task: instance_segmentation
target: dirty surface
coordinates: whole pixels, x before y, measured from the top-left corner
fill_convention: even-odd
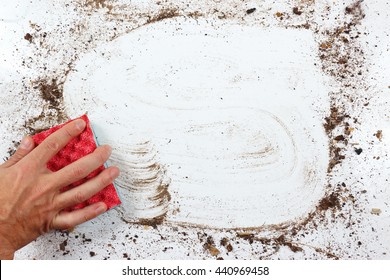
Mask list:
[[[390,18],[390,6],[382,1],[347,1],[331,4],[326,1],[291,1],[287,4],[276,4],[269,1],[193,1],[192,5],[176,1],[143,1],[137,4],[126,1],[39,1],[35,4],[20,0],[6,7],[10,13],[0,14],[0,31],[8,37],[0,38],[0,110],[1,155],[5,161],[13,152],[23,134],[32,134],[86,112],[94,120],[99,141],[113,145],[114,153],[110,163],[118,165],[123,171],[117,183],[125,204],[67,233],[54,232],[39,239],[17,253],[16,257],[22,259],[210,259],[344,259],[389,258],[389,135],[390,131],[389,106],[390,93],[389,60],[390,38],[385,24]]]

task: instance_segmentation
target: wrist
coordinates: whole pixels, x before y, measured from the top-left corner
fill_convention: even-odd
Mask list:
[[[0,236],[0,260],[12,260],[14,257],[15,250],[14,250],[8,240],[2,236]]]
[[[13,260],[14,258],[14,252],[8,252],[4,251],[3,253],[3,249],[0,249],[0,260]]]

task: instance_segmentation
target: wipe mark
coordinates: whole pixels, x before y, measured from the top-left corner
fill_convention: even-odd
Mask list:
[[[171,198],[168,188],[171,180],[167,177],[165,168],[157,160],[157,153],[153,144],[149,142],[142,143],[130,146],[124,145],[116,147],[116,150],[126,155],[126,160],[119,154],[114,152],[112,159],[113,164],[118,165],[122,172],[120,176],[116,181],[117,185],[124,191],[119,191],[124,197],[125,203],[119,208],[125,221],[139,223],[145,225],[155,225],[163,223],[166,214],[168,209]]]

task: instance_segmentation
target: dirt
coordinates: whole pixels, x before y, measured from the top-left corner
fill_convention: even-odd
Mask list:
[[[365,71],[363,50],[357,41],[359,37],[360,33],[357,29],[365,15],[360,1],[356,1],[355,3],[345,8],[345,13],[351,17],[334,30],[326,30],[322,32],[328,39],[320,43],[319,48],[319,56],[322,62],[322,67],[323,71],[336,80],[340,85],[340,91],[330,93],[331,102],[330,115],[325,118],[324,128],[329,137],[329,150],[330,160],[327,173],[331,173],[335,166],[341,164],[345,158],[345,152],[348,148],[349,139],[352,137],[351,123],[356,123],[358,119],[352,119],[351,115],[345,114],[346,108],[351,103],[356,103],[361,102],[366,105],[367,101],[360,101],[355,93],[361,87],[365,87],[363,76],[363,72]],[[343,128],[344,135],[336,134],[339,128]]]
[[[168,182],[167,184],[161,183],[157,188],[157,195],[151,198],[152,200],[159,201],[159,202],[158,206],[162,206],[165,202],[166,199],[168,202],[172,200],[171,195],[168,190],[169,186]]]
[[[128,178],[128,182],[126,182],[120,187],[127,189],[130,193],[135,195],[147,203],[147,210],[156,209],[160,209],[154,212],[155,217],[150,217],[150,215],[142,216],[138,216],[138,223],[141,225],[151,226],[154,228],[164,222],[168,209],[169,204],[171,200],[171,195],[169,191],[170,180],[166,174],[166,169],[162,164],[158,163],[156,159],[157,155],[151,143],[147,141],[143,143],[138,144],[131,153],[135,156],[137,162],[143,162],[142,167],[133,167],[123,172],[125,178]],[[135,219],[126,219],[126,209],[123,207],[123,219],[130,223],[135,223]],[[140,203],[137,207],[141,210],[146,207],[144,204]]]
[[[347,115],[346,115],[342,112],[340,112],[341,109],[334,105],[330,109],[330,114],[327,118],[326,116],[324,126],[326,132],[329,134],[331,134],[336,127],[337,127],[344,123],[342,122],[349,116]]]
[[[326,197],[322,198],[317,207],[317,210],[322,211],[327,211],[328,209],[335,208],[340,208],[340,203],[338,195],[336,192],[332,193]]]
[[[247,10],[246,11],[247,14],[251,14],[255,12],[256,10],[256,8],[252,8]]]
[[[363,151],[363,149],[361,148],[355,148],[354,150],[357,155],[360,155]]]
[[[90,251],[89,253],[91,258],[92,257],[96,256],[96,253],[94,251]]]
[[[346,139],[344,135],[339,135],[335,137],[334,140],[338,142],[342,142],[346,141]]]
[[[40,80],[35,83],[37,88],[39,89],[41,96],[41,98],[45,101],[49,103],[51,109],[59,109],[60,104],[62,104],[63,96],[63,83],[58,83],[57,79],[53,79],[50,81]]]
[[[253,232],[239,232],[235,235],[239,238],[241,238],[248,241],[251,245],[254,241],[255,237],[255,233]]]
[[[281,246],[285,246],[289,247],[292,252],[294,252],[294,253],[303,251],[304,250],[300,247],[296,245],[289,241],[287,241],[285,235],[280,235],[279,237],[275,239],[275,244]]]
[[[293,9],[293,13],[296,15],[301,15],[303,13],[298,7],[294,7]]]
[[[104,0],[87,0],[85,3],[86,6],[92,8],[101,9],[106,8],[110,11],[113,7],[113,6],[107,3],[110,1]]]
[[[361,4],[363,1],[364,0],[359,0],[354,3],[350,5],[345,8],[345,12],[348,14],[356,15],[360,17],[361,16],[365,17],[364,16],[364,12],[362,8]]]
[[[345,146],[348,144],[348,136],[340,134],[334,137],[334,130],[340,126],[347,126],[345,120],[349,118],[349,116],[341,111],[342,109],[333,104],[330,110],[330,115],[325,118],[324,128],[331,140],[329,142],[329,157],[330,159],[327,172],[331,173],[334,167],[339,164],[345,159],[345,155],[343,154]],[[340,148],[340,142],[344,145]]]
[[[33,40],[33,36],[29,33],[26,33],[26,36],[25,34],[24,39],[30,42],[31,44]]]
[[[6,161],[15,153],[17,149],[20,144],[20,141],[12,141],[12,147],[9,147],[7,151],[7,156],[2,160]]]
[[[180,14],[178,10],[174,8],[165,8],[161,10],[160,10],[158,14],[157,15],[149,16],[146,22],[146,24],[149,24],[157,22],[162,20],[171,18],[175,17],[180,16]],[[192,13],[195,17],[198,16],[200,16],[196,13]]]
[[[206,250],[214,257],[220,254],[221,253],[220,250],[215,247],[215,243],[212,237],[210,236],[208,236],[206,241],[203,246],[205,250]]]
[[[163,214],[163,215],[149,219],[139,219],[138,223],[141,225],[146,226],[150,226],[154,228],[157,228],[157,226],[162,224],[164,222],[166,214]]]
[[[65,251],[66,247],[68,243],[66,242],[69,240],[64,240],[59,246],[61,251]]]
[[[44,131],[51,127],[47,125],[41,126],[43,125],[37,125],[37,124],[42,122],[45,123],[44,120],[48,117],[42,112],[40,115],[29,119],[26,122],[25,120],[24,128],[27,130],[29,135],[34,135],[43,131]]]
[[[92,242],[92,239],[91,238],[87,238],[85,234],[82,234],[82,243],[85,243],[83,244],[87,243]]]
[[[33,89],[37,90],[43,102],[47,106],[42,106],[42,110],[40,114],[36,116],[30,118],[26,120],[24,126],[23,126],[28,134],[33,135],[41,132],[46,130],[55,125],[65,122],[68,118],[63,109],[63,83],[59,83],[57,79],[46,80],[42,79],[33,83]]]
[[[379,141],[383,141],[382,140],[383,135],[382,130],[378,130],[374,135]]]
[[[233,247],[230,242],[229,239],[225,238],[222,238],[220,241],[220,245],[224,247],[226,247],[224,248],[228,251],[226,252],[230,252],[233,251]]]
[[[280,12],[276,12],[275,15],[275,16],[281,20],[285,19],[284,18],[283,15],[284,17],[284,13]]]

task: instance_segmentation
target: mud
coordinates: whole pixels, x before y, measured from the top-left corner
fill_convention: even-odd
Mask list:
[[[169,190],[170,179],[166,175],[165,167],[158,163],[156,151],[153,145],[149,142],[145,142],[133,146],[128,152],[131,156],[130,161],[123,161],[121,154],[114,153],[112,160],[114,164],[121,166],[122,172],[122,176],[116,182],[118,187],[124,189],[123,197],[129,204],[120,206],[120,210],[123,214],[123,219],[129,223],[133,223],[137,222],[142,225],[156,226],[163,223],[166,215],[171,197]],[[124,148],[118,147],[121,152]]]
[[[169,9],[170,8],[165,9],[163,8],[157,15],[151,16],[147,19],[146,24],[149,24],[164,20],[165,19],[173,18],[179,16],[180,16],[180,14],[178,10],[173,8]],[[196,17],[202,16],[199,14],[193,13],[195,14],[191,14],[191,16]]]

